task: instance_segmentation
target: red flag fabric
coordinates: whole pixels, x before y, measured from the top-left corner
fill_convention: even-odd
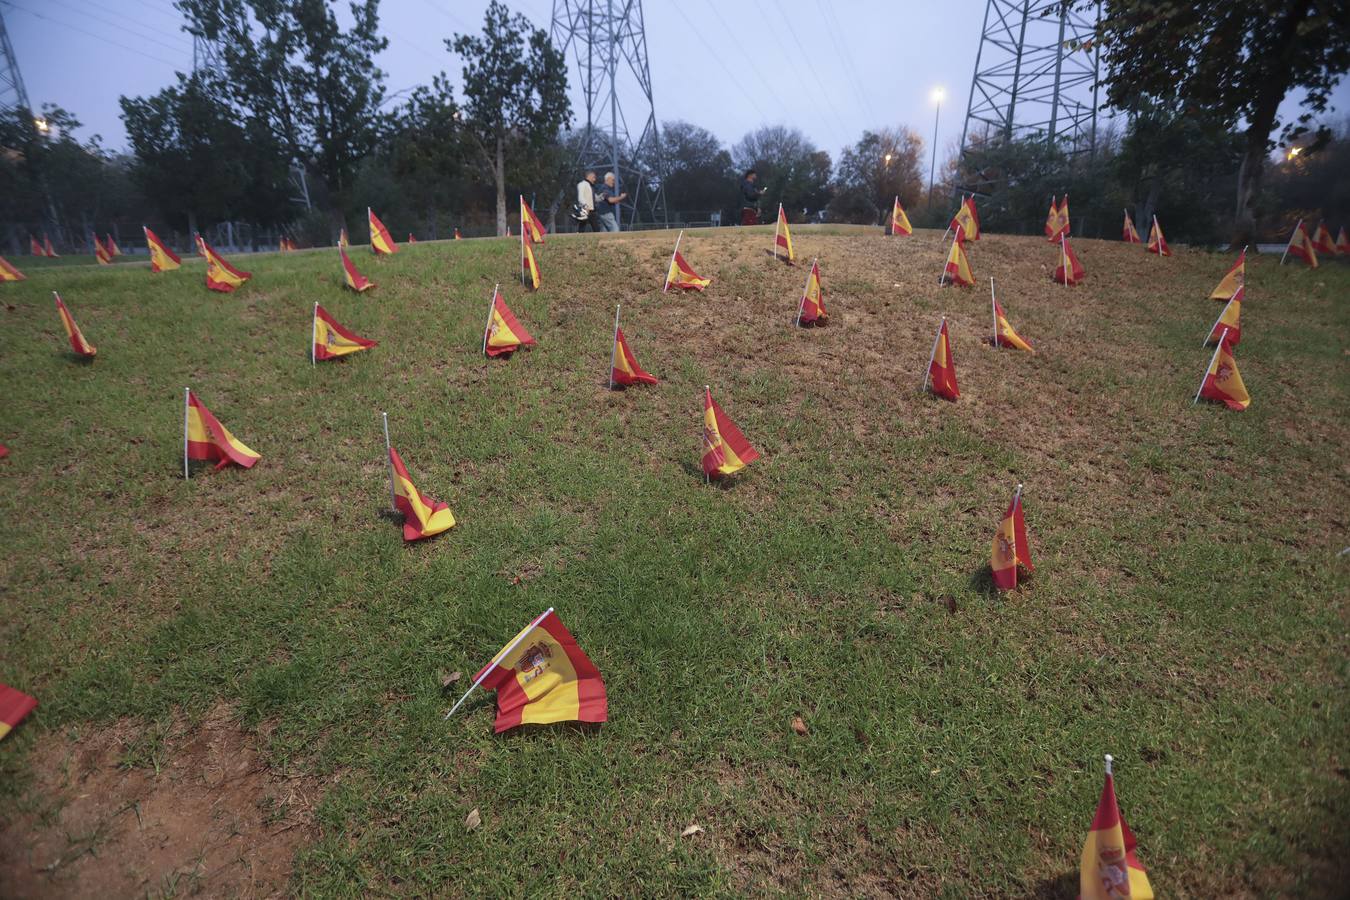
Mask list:
[[[26,281],[26,277],[15,267],[2,257],[0,257],[0,282]]]
[[[947,323],[944,315],[938,330],[930,360],[926,382],[934,394],[950,401],[957,401],[960,395],[952,355]]]
[[[1070,286],[1079,284],[1085,278],[1085,271],[1066,236],[1062,241],[1061,253],[1059,263],[1054,273],[1053,279],[1056,283],[1065,284]]]
[[[1312,237],[1314,248],[1321,253],[1331,256],[1337,255],[1337,251],[1335,242],[1332,237],[1324,222],[1320,222]]]
[[[1019,564],[1029,572],[1035,571],[1031,559],[1021,500],[1021,486],[1019,485],[994,537],[991,554],[991,569],[995,586],[1000,590],[1014,590],[1017,586]]]
[[[808,275],[803,295],[799,304],[798,325],[805,327],[824,325],[828,323],[828,316],[824,304],[824,293],[820,278],[818,260],[813,263]]]
[[[112,262],[112,254],[104,245],[96,234],[91,235],[94,246],[94,252],[97,263],[101,265],[110,265]]]
[[[1147,247],[1148,252],[1155,253],[1160,256],[1171,256],[1172,252],[1166,241],[1159,223],[1157,217],[1154,216],[1149,236]]]
[[[457,226],[454,230],[454,240],[463,240],[460,229]]]
[[[376,285],[358,271],[346,252],[345,247],[339,246],[341,262],[343,269],[345,282],[347,286],[358,293],[363,293]]]
[[[35,709],[38,704],[35,698],[0,682],[0,740],[4,737]]]
[[[44,257],[47,255],[45,250],[35,236],[30,235],[30,255],[37,257]]]
[[[58,293],[54,291],[53,295],[58,313],[72,349],[77,356],[87,359],[93,359],[97,352],[96,348],[87,342],[71,314],[65,305]]]
[[[523,347],[533,347],[537,342],[517,319],[497,290],[494,289],[484,340],[484,351],[487,356],[492,357],[510,354]]]
[[[391,446],[389,450],[389,458],[394,477],[394,502],[398,511],[404,515],[403,538],[408,542],[430,537],[448,530],[457,524],[447,504],[433,499],[421,493],[413,483],[407,469],[396,449]]]
[[[554,611],[550,609],[519,634],[486,666],[475,675],[474,682],[496,692],[498,709],[493,731],[498,734],[522,725],[544,725],[570,721],[601,723],[607,721],[607,696],[601,674]]]
[[[1079,900],[1153,900],[1154,894],[1146,872],[1136,855],[1136,841],[1119,810],[1110,765],[1110,756],[1108,762],[1105,783],[1093,821],[1081,855]]]
[[[43,237],[45,254],[47,257],[54,258],[59,258],[59,254],[57,254],[48,236],[44,233]]]
[[[1049,241],[1053,242],[1058,240],[1059,224],[1059,217],[1057,199],[1052,195],[1052,200],[1044,227],[1044,233]]]
[[[546,230],[528,203],[524,199],[520,194],[520,213],[522,225],[522,234],[533,243],[543,243]]]
[[[313,336],[313,361],[333,359],[366,349],[378,346],[378,342],[359,336],[342,325],[317,302],[314,309]]]
[[[712,398],[709,388],[705,387],[702,467],[708,477],[714,479],[733,474],[759,458],[759,454],[751,445],[736,425]]]
[[[1125,210],[1122,234],[1122,238],[1125,242],[1135,244],[1142,243],[1140,236],[1130,215],[1127,209]]]
[[[1319,264],[1315,246],[1304,225],[1301,220],[1297,225],[1287,247],[1287,253],[1303,260],[1311,268],[1318,268]]]
[[[1350,235],[1348,235],[1343,225],[1339,230],[1336,242],[1336,251],[1338,255],[1350,255]]]
[[[181,258],[164,244],[158,236],[147,227],[143,226],[144,233],[150,257],[152,273],[160,273],[177,269],[181,266]]]
[[[658,380],[639,365],[626,340],[621,328],[616,328],[611,365],[611,381],[613,385],[628,386],[641,383],[646,384],[657,384]]]

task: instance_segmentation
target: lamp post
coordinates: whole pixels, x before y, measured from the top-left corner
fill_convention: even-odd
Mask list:
[[[944,89],[939,85],[933,89],[930,96],[936,107],[931,161],[930,162],[930,180],[928,204],[931,210],[933,196],[937,137],[941,103],[945,95]]]

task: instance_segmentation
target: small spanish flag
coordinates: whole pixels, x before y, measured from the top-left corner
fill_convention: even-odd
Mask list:
[[[96,234],[90,234],[94,245],[94,253],[96,258],[96,262],[101,265],[110,265],[112,262],[112,254],[104,245]]]
[[[1124,213],[1122,236],[1123,241],[1134,244],[1140,244],[1142,241],[1127,208]]]
[[[56,252],[48,235],[44,234],[43,238],[44,242],[45,255],[50,258],[60,258],[58,253]]]
[[[1056,199],[1052,194],[1052,200],[1044,227],[1044,232],[1048,241],[1053,242],[1058,240],[1060,227],[1059,222],[1058,204]]]
[[[944,284],[949,277],[952,284],[965,287],[973,286],[975,281],[964,246],[964,230],[958,225],[940,281]]]
[[[973,197],[963,198],[961,205],[948,227],[965,233],[963,239],[974,242],[980,240],[980,223]]]
[[[143,226],[144,233],[151,261],[151,273],[158,273],[178,269],[181,265],[181,258],[167,247],[149,227]]]
[[[1216,343],[1223,339],[1225,328],[1227,331],[1227,341],[1234,346],[1240,343],[1240,322],[1241,304],[1244,293],[1244,287],[1239,287],[1235,294],[1229,299],[1206,339],[1205,344]]]
[[[1314,247],[1318,252],[1334,257],[1337,253],[1335,242],[1332,237],[1324,222],[1320,222],[1311,239]]]
[[[1172,254],[1164,236],[1156,215],[1153,218],[1148,240],[1147,249],[1149,253],[1155,253],[1160,256],[1171,256]]]
[[[1209,296],[1213,299],[1225,301],[1230,299],[1241,291],[1245,283],[1245,256],[1246,250],[1245,246],[1237,260]]]
[[[607,700],[604,682],[597,668],[580,647],[551,607],[514,637],[475,677],[473,684],[495,691],[497,710],[494,732],[498,734],[523,725],[543,725],[572,721],[601,724],[607,720]],[[464,701],[462,697],[451,713]]]
[[[410,232],[408,235],[408,240],[406,241],[410,244],[418,242],[416,238],[414,233]]]
[[[27,280],[25,276],[4,258],[0,256],[0,282],[13,282]]]
[[[783,251],[782,260],[791,265],[795,260],[795,256],[788,221],[782,204],[780,202],[775,232],[775,243],[774,252],[775,258],[779,258],[779,250]]]
[[[1097,810],[1081,855],[1079,900],[1151,900],[1154,896],[1146,871],[1136,857],[1136,841],[1118,808],[1112,773],[1112,757],[1107,754],[1105,782]]]
[[[690,267],[679,251],[679,246],[682,236],[682,231],[677,239],[676,246],[672,256],[663,290],[664,293],[672,286],[685,289],[704,290],[709,283],[711,279],[700,276]]]
[[[4,738],[10,731],[21,723],[38,704],[35,698],[0,682],[0,739]]]
[[[397,252],[397,248],[388,230],[368,206],[368,222],[370,234],[370,244],[373,252],[380,255],[391,255]]]
[[[233,292],[252,277],[251,273],[240,270],[234,267],[202,239],[198,239],[207,259],[206,284],[209,290],[226,293]]]
[[[312,361],[333,359],[377,346],[378,342],[360,337],[337,322],[317,301],[314,306],[312,329]]]
[[[30,254],[35,257],[46,257],[46,252],[35,236],[30,235]]]
[[[454,232],[454,240],[463,240],[462,235],[459,227],[455,227]]]
[[[520,195],[520,217],[522,224],[522,234],[534,243],[543,243],[546,230],[522,195]]]
[[[217,462],[216,470],[226,467],[232,463],[249,469],[262,457],[234,437],[190,391],[186,390],[185,455],[185,476],[188,459]]]
[[[759,454],[751,445],[736,425],[721,409],[711,396],[709,387],[705,385],[702,468],[709,478],[719,478],[733,474],[759,458]]]
[[[541,281],[538,267],[531,244],[522,232],[521,240],[522,256],[522,285],[538,291]]]
[[[194,239],[196,246],[196,255],[203,258],[207,258],[207,253],[205,247],[205,242],[200,233],[194,232]]]
[[[820,279],[818,260],[814,260],[809,272],[799,306],[797,325],[802,327],[821,326],[828,324],[828,316],[824,304],[824,294]]]
[[[350,245],[349,244],[347,230],[344,225],[340,230],[338,240],[338,246],[344,248]]]
[[[1055,270],[1053,277],[1054,282],[1070,286],[1080,284],[1085,276],[1085,269],[1077,257],[1066,235],[1061,240],[1061,251],[1059,263]]]
[[[376,285],[358,271],[349,257],[345,250],[345,246],[339,245],[341,263],[346,285],[353,290],[360,293],[372,288]]]
[[[1021,499],[1022,485],[1019,484],[993,539],[991,554],[991,567],[993,582],[1000,591],[1016,590],[1018,579],[1018,565],[1030,572],[1034,570],[1030,555]]]
[[[111,255],[114,257],[124,255],[115,241],[112,234],[109,233],[105,235],[105,246]]]
[[[1058,234],[1067,236],[1071,234],[1071,221],[1069,207],[1069,199],[1067,193],[1063,197],[1057,214]]]
[[[1310,268],[1318,268],[1319,264],[1315,247],[1304,225],[1300,219],[1286,247],[1286,256],[1291,254],[1304,260]],[[1283,264],[1284,256],[1280,262]]]
[[[657,384],[658,380],[639,365],[626,340],[619,323],[620,307],[616,306],[615,328],[611,356],[611,367],[609,385],[611,390],[616,386],[629,386],[637,384]]]
[[[1018,334],[1009,322],[1001,305],[994,296],[991,278],[991,297],[994,320],[994,334],[992,343],[996,347],[1010,347],[1026,351],[1035,354],[1034,349],[1023,339]]]
[[[933,346],[925,378],[925,388],[930,388],[934,394],[950,401],[957,401],[960,395],[955,370],[946,319],[943,315]]]
[[[1202,398],[1222,403],[1231,410],[1243,411],[1249,407],[1251,400],[1238,370],[1233,350],[1233,344],[1226,330],[1221,331],[1218,346],[1215,351],[1193,404]]]
[[[391,446],[388,450],[394,488],[394,502],[396,509],[404,515],[403,538],[408,542],[425,538],[447,531],[456,524],[454,517],[447,504],[433,499],[421,493],[413,483],[407,470],[396,449]]]
[[[484,351],[486,356],[493,357],[510,354],[523,347],[533,347],[536,343],[535,339],[524,329],[494,286],[484,338]]]
[[[905,211],[901,205],[897,195],[894,200],[891,216],[890,229],[891,236],[908,236],[912,235],[912,227]]]
[[[1350,255],[1350,235],[1348,235],[1344,226],[1339,229],[1336,245],[1336,250],[1339,255]]]
[[[57,292],[53,291],[53,295],[58,313],[72,349],[75,354],[81,358],[90,359],[94,358],[97,352],[96,348],[86,341],[74,319]]]

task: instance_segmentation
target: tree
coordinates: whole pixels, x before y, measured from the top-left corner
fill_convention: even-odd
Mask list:
[[[468,187],[468,169],[465,165],[469,151],[467,137],[460,122],[461,114],[448,81],[443,74],[437,74],[430,86],[418,86],[396,116],[400,127],[390,136],[389,170],[413,200],[430,236],[437,236],[436,211],[461,206]]]
[[[565,59],[542,30],[534,29],[526,17],[512,14],[499,0],[492,0],[485,14],[482,36],[456,34],[446,46],[465,60],[463,72],[466,126],[477,148],[492,173],[496,189],[497,234],[505,234],[507,165],[524,162],[556,141],[559,129],[569,123],[571,115]]]
[[[1245,123],[1243,156],[1238,173],[1233,242],[1242,245],[1254,239],[1257,200],[1276,129],[1286,144],[1306,134],[1312,114],[1325,111],[1330,92],[1350,65],[1350,30],[1344,26],[1345,4],[1336,0],[1190,0],[1184,3],[1157,3],[1152,0],[1105,0],[1097,33],[1105,74],[1108,104],[1128,112],[1150,98],[1166,105],[1180,105],[1185,113],[1202,111],[1230,128]],[[1281,122],[1277,111],[1286,94],[1295,89],[1303,91],[1301,105],[1309,111],[1291,122]],[[1096,10],[1096,0],[1064,0],[1065,5]]]
[[[730,188],[735,182],[731,156],[714,134],[699,126],[682,121],[670,121],[663,124],[660,134],[662,156],[666,172],[663,184],[667,207],[675,211],[725,211],[734,197]]]
[[[762,201],[774,205],[781,202],[789,216],[797,221],[815,214],[827,205],[831,197],[830,180],[832,164],[829,154],[816,148],[800,130],[783,126],[767,126],[745,135],[732,150],[732,157],[739,172],[753,168],[757,170],[761,186],[765,189]]]
[[[889,212],[897,195],[906,208],[913,208],[923,189],[923,179],[920,158],[923,148],[923,140],[909,128],[901,127],[877,132],[866,131],[855,145],[842,152],[836,173],[833,196],[829,205],[830,219],[878,225]]]

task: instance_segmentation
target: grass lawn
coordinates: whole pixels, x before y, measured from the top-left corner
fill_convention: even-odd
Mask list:
[[[1350,879],[1347,684],[1348,509],[1350,267],[1251,259],[1238,362],[1254,403],[1244,414],[1191,401],[1211,353],[1200,345],[1222,304],[1206,299],[1232,258],[1183,250],[1164,260],[1119,243],[1076,243],[1088,282],[1070,289],[1049,282],[1058,251],[1040,239],[989,235],[970,250],[978,288],[937,287],[946,248],[935,231],[893,240],[872,229],[800,228],[794,234],[799,263],[820,257],[830,326],[793,330],[805,270],[770,259],[771,228],[686,232],[681,252],[713,285],[703,294],[660,293],[674,234],[551,237],[537,252],[545,284],[537,294],[519,290],[516,239],[420,243],[387,260],[353,255],[378,288],[360,297],[344,290],[335,250],[235,258],[255,279],[229,297],[206,292],[201,261],[153,278],[145,264],[20,266],[29,280],[0,286],[0,439],[12,452],[0,465],[0,680],[39,697],[37,713],[0,745],[0,877],[34,894],[248,892],[250,884],[322,895],[408,894],[1075,896],[1079,851],[1101,790],[1101,754],[1114,754],[1119,798],[1159,897],[1334,895]],[[150,793],[186,758],[206,722],[257,761],[255,777],[304,785],[303,799],[243,796],[240,810],[267,808],[226,864],[202,867],[196,849],[160,863],[133,850],[131,800],[75,828],[63,817],[94,768]],[[596,731],[560,728],[494,738],[490,693],[441,721],[474,672],[530,619],[552,605],[606,678],[610,721]],[[389,507],[379,410],[420,490],[451,505],[459,525],[436,539],[405,546]],[[184,385],[263,460],[253,468],[180,474]],[[705,486],[699,464],[704,383],[764,457],[724,485]],[[989,542],[1017,482],[1022,482],[1036,574],[1012,595],[990,591]],[[486,363],[479,351],[489,295],[496,281],[538,348]],[[314,300],[379,348],[312,368],[307,337]],[[953,405],[918,391],[941,313],[948,315],[962,399]],[[661,385],[605,391],[615,301],[636,357]],[[1039,354],[990,349],[989,275],[1012,322]],[[90,365],[73,360],[50,298],[57,289],[99,355]],[[287,848],[270,881],[248,880],[251,853]]]

